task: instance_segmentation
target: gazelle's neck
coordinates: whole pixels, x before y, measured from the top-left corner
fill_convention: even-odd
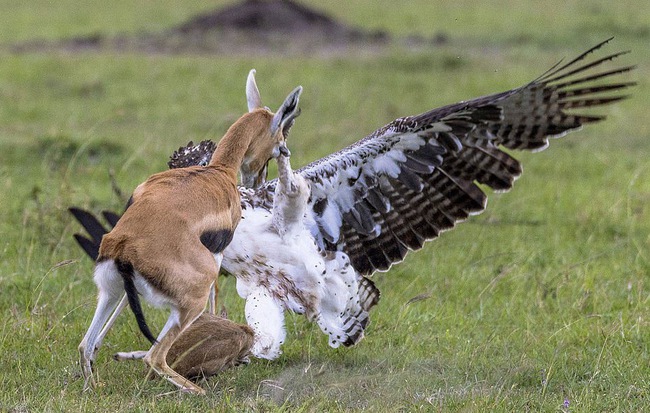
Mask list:
[[[224,136],[219,142],[215,151],[212,156],[209,166],[217,166],[230,171],[236,176],[245,156],[251,145],[254,138],[258,137],[261,126],[260,117],[250,113],[243,116],[229,128]]]

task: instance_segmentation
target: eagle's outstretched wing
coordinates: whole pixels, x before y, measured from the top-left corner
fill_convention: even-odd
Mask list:
[[[400,118],[379,129],[367,137],[335,153],[318,160],[298,170],[311,186],[307,223],[318,245],[324,250],[346,252],[357,272],[365,275],[387,270],[394,263],[401,261],[410,250],[416,250],[470,215],[483,212],[488,198],[476,183],[484,184],[497,191],[508,191],[522,172],[521,164],[501,148],[537,151],[547,148],[549,138],[557,138],[586,124],[603,120],[603,116],[575,114],[567,110],[600,106],[626,98],[616,93],[636,83],[632,82],[610,82],[611,77],[633,70],[633,65],[606,70],[598,69],[604,64],[626,53],[619,52],[588,62],[586,58],[609,41],[608,39],[563,65],[558,64],[541,77],[520,88],[442,107],[419,115]],[[171,158],[169,168],[192,165],[210,157],[216,145],[207,141],[177,150]],[[270,210],[277,180],[270,180],[258,189],[239,188],[243,206],[262,206]],[[77,240],[90,256],[99,241],[91,231],[97,226],[84,215],[74,215],[89,230],[92,240],[77,235]]]
[[[421,248],[425,241],[435,238],[472,214],[480,213],[486,206],[487,197],[477,184],[484,184],[498,191],[508,191],[522,171],[521,164],[501,148],[537,151],[548,147],[548,139],[558,137],[585,124],[603,120],[602,116],[571,113],[570,109],[595,107],[620,100],[626,96],[615,93],[634,84],[630,82],[608,82],[611,77],[632,70],[632,66],[598,71],[601,65],[627,52],[614,53],[587,63],[586,57],[605,44],[607,40],[563,65],[558,64],[543,76],[520,88],[442,107],[418,115],[398,119],[348,147],[308,165],[297,171],[311,183],[310,213],[313,221],[311,231],[320,247],[325,250],[339,250],[348,254],[355,269],[365,275],[387,270],[392,264],[401,261],[409,251]],[[276,182],[270,181],[256,193],[272,192]]]

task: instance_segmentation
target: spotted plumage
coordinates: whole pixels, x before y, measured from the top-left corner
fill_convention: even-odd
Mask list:
[[[304,314],[319,325],[333,347],[359,342],[368,323],[368,310],[379,300],[379,292],[368,277],[377,271],[384,271],[456,224],[485,209],[487,198],[479,183],[501,192],[509,190],[522,172],[521,164],[504,149],[538,151],[547,147],[549,140],[605,117],[574,113],[572,109],[597,107],[625,98],[615,93],[635,84],[611,79],[633,69],[629,66],[598,71],[600,66],[625,53],[615,53],[586,63],[587,56],[604,46],[607,40],[565,64],[558,64],[544,75],[520,88],[446,106],[417,115],[399,118],[352,145],[295,171],[285,170],[285,180],[304,185],[298,192],[304,200],[293,205],[302,211],[299,218],[278,225],[274,217],[278,195],[288,191],[281,178],[266,182],[257,189],[240,187],[243,216],[230,245],[224,252],[222,267],[236,277],[238,293],[247,300],[246,313],[248,322],[262,339],[253,351],[258,357],[275,358],[280,354],[280,346],[284,340],[283,311],[288,310]],[[289,236],[281,236],[277,225],[292,226]],[[170,163],[170,167],[184,166],[182,156]],[[96,221],[84,227],[91,230],[97,226]],[[88,252],[92,241],[81,244]],[[201,159],[191,147],[192,159]]]

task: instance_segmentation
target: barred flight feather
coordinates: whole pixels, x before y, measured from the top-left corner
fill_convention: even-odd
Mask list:
[[[597,107],[624,99],[624,95],[607,95],[633,86],[635,82],[619,82],[597,85],[591,84],[632,70],[633,65],[591,74],[585,73],[626,53],[615,53],[585,64],[584,58],[606,44],[607,40],[565,64],[556,66],[536,80],[520,88],[442,107],[416,116],[400,118],[376,131],[360,141],[336,153],[302,168],[299,173],[312,182],[314,203],[324,196],[332,204],[344,189],[322,186],[322,180],[313,178],[321,174],[344,176],[349,165],[378,165],[375,169],[360,167],[361,173],[385,174],[392,185],[376,187],[365,193],[368,207],[373,214],[373,220],[380,228],[380,234],[372,240],[358,229],[358,220],[341,219],[339,237],[330,237],[324,248],[332,248],[346,252],[357,270],[364,274],[389,268],[391,263],[404,259],[404,251],[390,253],[378,241],[388,239],[412,249],[420,248],[424,241],[437,237],[441,231],[453,227],[455,223],[483,210],[487,198],[473,182],[478,182],[498,191],[508,191],[523,171],[519,162],[498,147],[536,151],[547,148],[549,138],[558,137],[585,124],[602,120],[603,116],[574,114],[566,110]],[[395,147],[402,138],[414,144],[413,133],[425,140],[419,148],[402,151],[407,160],[399,162]],[[413,229],[411,218],[424,216],[436,228],[418,236]],[[436,205],[423,204],[422,194],[426,194],[436,201]],[[377,253],[380,249],[388,259],[388,263]],[[325,220],[325,216],[316,214],[315,221]],[[336,215],[336,211],[329,211],[329,216]],[[364,257],[367,248],[371,257]],[[342,209],[338,214],[350,214]],[[431,194],[431,188],[438,190]]]

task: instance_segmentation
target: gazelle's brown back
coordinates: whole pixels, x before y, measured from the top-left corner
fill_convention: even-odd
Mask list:
[[[196,259],[196,251],[202,246],[201,239],[202,234],[217,231],[234,232],[241,215],[239,193],[229,173],[213,167],[194,167],[166,171],[153,175],[135,190],[131,205],[112,231],[103,237],[99,253],[99,261],[106,259],[118,259],[134,263],[135,269],[144,274],[155,274],[163,268],[177,267],[175,271],[184,271],[183,266]],[[212,260],[207,255],[205,260]],[[213,266],[210,262],[205,265]]]

